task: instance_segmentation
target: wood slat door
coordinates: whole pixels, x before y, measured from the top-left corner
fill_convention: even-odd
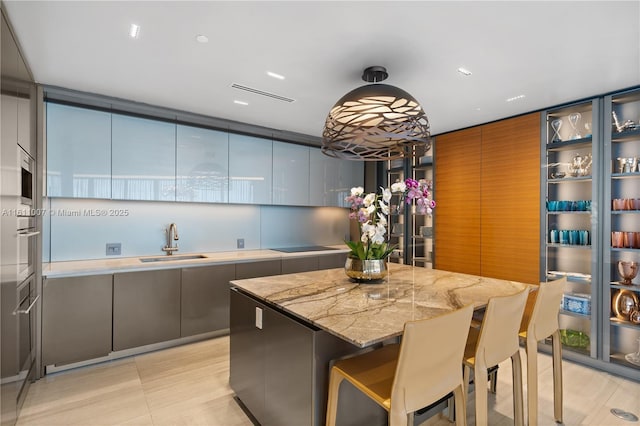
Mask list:
[[[480,126],[437,136],[435,154],[435,175],[434,198],[437,206],[434,211],[435,225],[435,258],[434,267],[438,269],[477,275],[481,275],[480,214],[481,131]]]
[[[481,225],[481,276],[520,281],[534,284],[539,282],[540,240],[540,113],[535,113],[487,124],[482,126],[482,149],[480,221]]]

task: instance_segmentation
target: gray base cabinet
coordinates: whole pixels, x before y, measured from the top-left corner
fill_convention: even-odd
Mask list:
[[[318,270],[318,261],[319,257],[311,256],[306,257],[292,258],[282,258],[282,274],[298,273],[303,272]]]
[[[325,421],[330,360],[359,351],[356,347],[323,331],[292,318],[232,288],[230,292],[231,310],[230,339],[230,386],[243,404],[262,426],[283,426],[324,425]],[[384,425],[386,421],[386,412],[359,392],[342,386],[338,417],[339,425]],[[364,417],[359,417],[352,413],[362,413]]]
[[[235,279],[235,264],[229,264],[205,267],[191,268],[185,268],[181,270],[181,337],[185,337],[229,328],[229,281]]]
[[[236,279],[245,279],[268,276],[280,275],[282,268],[280,259],[275,260],[270,260],[241,263],[236,264]]]
[[[309,256],[285,258],[282,259],[282,274],[296,273],[319,270],[339,268],[343,268],[345,264],[347,253],[336,253],[334,254],[328,254],[317,256]]]
[[[347,253],[334,253],[336,254],[323,255],[318,257],[318,268],[319,270],[339,268],[344,268],[347,256]]]
[[[112,275],[98,275],[94,276],[45,279],[43,287],[42,322],[42,365],[61,365],[106,356],[112,351]]]
[[[113,307],[113,350],[117,351],[180,338],[180,269],[164,270],[114,274]]]

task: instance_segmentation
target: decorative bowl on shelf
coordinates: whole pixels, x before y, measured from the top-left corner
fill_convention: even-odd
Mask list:
[[[589,347],[590,343],[590,338],[586,333],[579,331],[568,329],[560,329],[560,339],[562,343],[567,346],[580,348],[585,349]]]
[[[626,285],[631,285],[633,279],[637,276],[638,272],[638,262],[632,261],[618,261],[617,266],[618,272],[623,281],[620,283]]]
[[[625,320],[629,320],[630,316],[632,312],[638,309],[638,297],[633,291],[625,290],[621,289],[616,291],[613,296],[612,301],[612,310],[615,315],[618,319]]]

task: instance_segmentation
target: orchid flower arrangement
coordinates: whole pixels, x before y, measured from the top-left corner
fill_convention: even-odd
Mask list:
[[[390,212],[389,204],[393,193],[401,194],[401,201],[409,205],[415,201],[417,213],[431,215],[436,202],[430,198],[431,183],[423,180],[407,179],[403,182],[399,181],[391,185],[391,189],[381,188],[380,194],[370,193],[365,195],[362,187],[351,188],[351,195],[344,199],[351,204],[351,211],[348,218],[357,220],[360,224],[360,241],[345,241],[351,250],[350,256],[363,260],[386,259],[397,246],[388,244],[385,237],[387,229],[387,217]]]

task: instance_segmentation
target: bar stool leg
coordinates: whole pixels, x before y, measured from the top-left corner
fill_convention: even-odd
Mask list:
[[[496,394],[497,392],[497,377],[498,369],[496,366],[489,374],[490,387],[489,390],[492,394]]]
[[[524,426],[523,397],[522,369],[520,353],[519,350],[511,357],[512,362],[513,390],[514,418],[515,426]]]
[[[528,422],[529,426],[537,426],[538,404],[538,392],[537,361],[537,342],[531,337],[527,336],[525,347],[527,360],[527,394],[528,416]]]
[[[486,366],[480,366],[476,363],[474,370],[475,403],[476,423],[477,426],[488,426],[488,391],[486,383],[484,381],[488,374]]]
[[[332,368],[330,373],[329,390],[329,394],[327,404],[326,426],[335,426],[336,422],[339,390],[340,385],[344,379],[344,376],[338,372],[335,368]]]
[[[552,335],[553,372],[554,392],[554,416],[557,423],[563,423],[563,402],[562,365],[562,344],[560,340],[560,334],[558,329]]]
[[[455,401],[454,405],[455,409],[455,420],[456,426],[467,426],[466,411],[466,398],[467,396],[462,386],[458,386],[454,391],[454,397]]]

